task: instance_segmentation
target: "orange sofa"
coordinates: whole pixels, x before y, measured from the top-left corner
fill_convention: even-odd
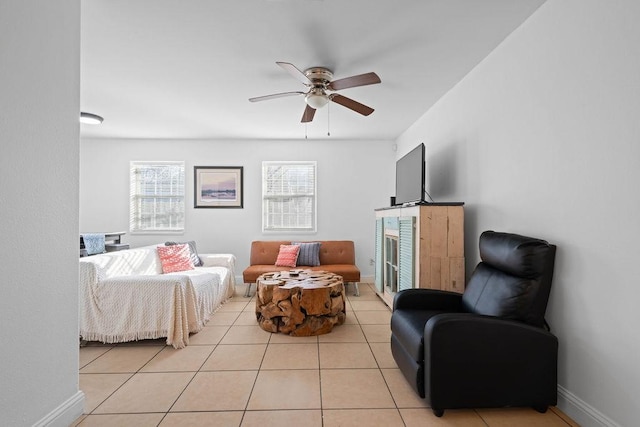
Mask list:
[[[360,280],[360,271],[355,264],[355,247],[353,241],[339,240],[320,241],[319,266],[305,266],[299,265],[295,268],[328,271],[342,276],[344,284],[353,283],[355,287],[355,296],[359,295],[358,284]],[[290,245],[292,241],[253,241],[251,245],[250,264],[243,272],[243,280],[247,285],[245,296],[250,296],[251,284],[255,283],[260,275],[268,272],[288,270],[291,268],[274,265],[281,245]]]

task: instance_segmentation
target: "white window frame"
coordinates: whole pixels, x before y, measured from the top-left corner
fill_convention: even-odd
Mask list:
[[[130,161],[130,199],[129,228],[131,233],[136,234],[183,234],[185,219],[185,161]],[[177,178],[166,180],[164,188],[156,186],[161,183],[155,180],[156,187],[149,189],[145,192],[142,186],[143,182],[139,177],[138,172],[142,167],[150,170],[157,169],[164,169]],[[169,217],[169,224],[161,220],[159,211],[162,206],[168,200],[170,208],[176,210]],[[153,214],[147,216],[152,224],[145,224],[142,211],[145,199],[147,203],[147,207],[152,206]]]
[[[317,233],[317,161],[262,161],[262,233]],[[297,187],[293,181],[281,180],[281,192],[268,191],[268,180],[273,180],[277,170],[295,170],[296,167],[307,169],[312,168],[313,182]],[[311,204],[309,213],[295,212],[296,204],[286,205],[287,201],[292,199],[307,200]],[[268,212],[271,202],[280,202],[283,209],[279,212]],[[285,215],[293,215],[298,217],[297,225],[290,223],[286,226]],[[302,188],[307,191],[297,191]],[[284,174],[279,177],[284,179]],[[288,212],[283,211],[288,208]],[[276,219],[279,214],[280,218]]]

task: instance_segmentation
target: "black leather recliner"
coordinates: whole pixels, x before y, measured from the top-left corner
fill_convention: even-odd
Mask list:
[[[512,234],[487,231],[481,234],[479,244],[481,261],[473,273],[463,294],[427,289],[412,289],[401,291],[395,295],[391,320],[391,350],[396,363],[408,381],[420,396],[427,399],[435,415],[442,416],[445,409],[516,406],[530,406],[540,412],[557,403],[557,363],[558,341],[549,331],[544,318],[552,280],[556,247],[543,240]]]

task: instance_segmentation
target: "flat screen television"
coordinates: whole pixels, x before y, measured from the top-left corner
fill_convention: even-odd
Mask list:
[[[396,205],[401,205],[407,203],[425,203],[425,145],[422,143],[415,148],[396,162]]]

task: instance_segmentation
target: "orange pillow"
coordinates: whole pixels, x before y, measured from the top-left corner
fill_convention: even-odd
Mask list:
[[[280,249],[275,265],[278,266],[292,267],[296,267],[296,263],[299,252],[300,246],[296,245],[280,245]]]
[[[165,246],[158,246],[157,251],[161,261],[163,273],[179,272],[180,271],[193,270],[194,268],[193,264],[190,258],[191,253],[188,244],[177,244],[179,245]]]

